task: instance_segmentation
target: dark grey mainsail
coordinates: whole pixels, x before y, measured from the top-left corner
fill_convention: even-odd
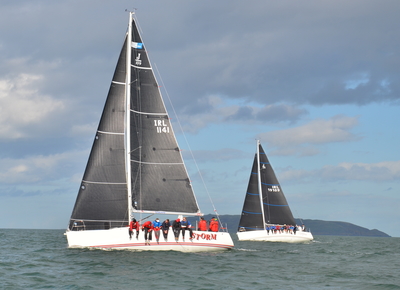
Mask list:
[[[132,48],[133,55],[131,101],[131,141],[132,191],[134,205],[137,210],[195,213],[199,210],[192,189],[181,155],[178,145],[173,132],[169,118],[159,91],[159,87],[149,62],[144,46],[140,48]],[[136,43],[142,43],[140,36],[134,25],[132,41]]]
[[[152,212],[196,214],[200,213],[178,145],[155,77],[146,50],[139,33],[134,19],[132,18],[117,65],[89,158],[74,208],[70,219],[69,228],[76,230],[81,225],[88,229],[110,228],[125,225],[129,222],[132,212]]]
[[[263,230],[267,224],[288,225],[294,225],[296,224],[280,185],[276,177],[272,167],[260,143],[257,141],[257,152],[255,156],[252,169],[246,194],[238,230],[244,230],[248,231],[257,230]]]

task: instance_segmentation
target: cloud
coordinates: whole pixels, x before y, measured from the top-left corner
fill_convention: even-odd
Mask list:
[[[313,146],[318,145],[335,142],[348,142],[360,140],[361,138],[350,131],[358,124],[358,117],[349,117],[341,115],[337,115],[327,120],[321,119],[314,120],[304,125],[288,129],[263,133],[259,134],[258,138],[263,142],[268,144],[271,147],[277,148],[270,154],[281,155],[287,155],[300,151],[305,155],[310,155],[310,153],[318,153],[318,149]]]
[[[396,2],[392,1],[381,3],[357,0],[350,2],[326,2],[310,1],[306,3],[291,3],[292,9],[287,9],[285,3],[256,1],[251,7],[244,8],[241,2],[232,1],[227,9],[226,5],[214,4],[212,10],[196,6],[182,5],[180,9],[193,17],[190,26],[182,27],[181,22],[186,19],[179,18],[162,27],[162,31],[178,31],[182,38],[168,40],[165,36],[152,47],[156,49],[156,57],[160,59],[161,69],[179,66],[178,70],[166,77],[167,83],[176,89],[172,92],[182,107],[190,105],[193,99],[187,96],[200,97],[209,94],[223,95],[233,99],[245,99],[265,105],[280,103],[310,104],[317,106],[327,104],[350,104],[363,105],[378,102],[395,102],[399,100],[399,85],[400,73],[398,64],[400,60],[398,53],[399,47],[395,28],[398,21]],[[201,17],[195,17],[191,12],[206,9],[209,21],[205,24]],[[166,48],[174,48],[165,60],[161,60]]]
[[[41,94],[37,88],[39,83],[43,81],[43,76],[39,75],[27,74],[22,73],[14,77],[0,79],[0,139],[16,139],[25,137],[30,135],[29,127],[38,125],[51,115],[64,109],[64,105],[62,101],[53,99],[50,96]]]
[[[400,161],[386,161],[384,162],[374,163],[370,164],[366,163],[355,163],[343,162],[336,166],[325,166],[318,172],[322,179],[327,180],[362,180],[366,181],[373,180],[378,182],[385,181],[400,181]]]
[[[20,185],[29,184],[35,186],[47,184],[73,176],[86,160],[88,152],[86,149],[82,151],[71,151],[58,154],[29,156],[24,158],[4,158],[0,160],[0,184],[7,185],[17,184]]]
[[[294,123],[301,119],[304,115],[308,114],[308,110],[287,104],[275,104],[271,105],[253,104],[240,104],[247,102],[244,100],[236,100],[232,102],[229,98],[212,95],[197,100],[183,110],[179,117],[186,131],[196,132],[211,123],[222,124],[226,123],[233,124],[243,124],[247,125],[255,124],[278,123]]]
[[[262,107],[248,106],[242,106],[238,107],[229,115],[224,119],[227,121],[234,121],[239,122],[243,121],[248,122],[248,121],[253,122],[270,122],[274,123],[281,122],[288,122],[292,123],[298,120],[308,112],[304,109],[301,109],[295,106],[284,104],[278,104],[274,105],[267,105]]]
[[[280,181],[311,182],[315,182],[317,181],[324,182],[359,181],[375,182],[378,183],[386,181],[400,181],[400,161],[382,161],[384,162],[372,163],[354,163],[344,162],[337,165],[329,165],[325,166],[320,169],[312,170],[294,169],[291,167],[285,169],[281,172],[279,174]],[[391,188],[386,188],[385,191],[390,191]]]

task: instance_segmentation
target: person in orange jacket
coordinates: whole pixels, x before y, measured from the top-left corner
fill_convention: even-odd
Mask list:
[[[218,232],[218,229],[219,227],[217,219],[214,217],[210,220],[209,227],[210,231],[214,232]]]
[[[145,243],[149,245],[150,245],[150,242],[152,239],[153,223],[150,221],[146,221],[142,226],[142,231],[146,232],[145,233]]]
[[[198,230],[201,231],[207,231],[207,221],[203,218],[205,217],[201,217],[198,225]]]
[[[140,226],[139,222],[135,221],[137,220],[133,218],[129,225],[129,236],[131,240],[133,234],[133,230],[136,230],[136,239],[138,239],[139,232],[140,228]]]

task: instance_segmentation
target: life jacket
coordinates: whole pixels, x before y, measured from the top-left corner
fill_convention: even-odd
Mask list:
[[[156,221],[153,221],[153,227],[155,231],[159,231],[161,226],[161,223]]]
[[[214,232],[218,232],[218,222],[216,220],[212,220],[210,223],[210,230]]]
[[[181,221],[180,224],[181,222],[181,227],[184,228],[190,228],[191,225],[189,221]]]
[[[202,231],[207,231],[207,224],[206,220],[200,220],[199,225],[199,230]]]
[[[142,227],[143,228],[147,228],[151,230],[152,228],[153,230],[153,225],[151,221],[148,221],[144,223]]]

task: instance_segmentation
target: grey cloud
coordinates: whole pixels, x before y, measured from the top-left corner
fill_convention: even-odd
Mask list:
[[[349,117],[341,115],[337,115],[327,120],[323,119],[318,119],[297,127],[294,127],[283,130],[272,131],[259,134],[259,138],[263,141],[268,143],[273,147],[292,147],[297,145],[312,144],[321,144],[335,142],[346,142],[359,140],[361,138],[350,131],[358,124],[358,117]]]
[[[400,161],[383,161],[385,162],[373,163],[342,163],[335,165],[327,165],[320,169],[312,170],[299,170],[292,168],[287,168],[279,174],[281,181],[286,181],[307,182],[311,181],[330,182],[355,181],[364,181],[377,182],[377,183],[385,181],[400,181]]]
[[[298,107],[280,104],[265,106],[261,108],[249,106],[242,106],[237,109],[236,112],[224,118],[228,121],[236,121],[240,122],[244,121],[248,121],[255,122],[253,121],[266,122],[288,122],[292,123],[300,119],[301,116],[307,114],[307,111]]]

